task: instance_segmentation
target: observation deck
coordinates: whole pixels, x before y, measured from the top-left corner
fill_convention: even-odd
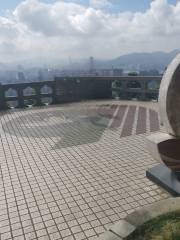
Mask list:
[[[0,132],[1,136],[0,153],[0,233],[1,240],[41,239],[86,240],[96,240],[98,236],[106,230],[113,224],[137,208],[169,197],[169,194],[147,179],[145,173],[147,169],[156,165],[156,161],[151,157],[146,148],[145,137],[152,132],[163,130],[159,123],[157,103],[152,101],[131,101],[127,99],[151,100],[156,98],[158,94],[158,87],[151,88],[159,84],[161,78],[137,78],[120,78],[92,79],[84,80],[80,78],[62,79],[56,78],[54,82],[1,85],[1,93]],[[138,82],[142,84],[140,89],[135,86]],[[121,100],[112,99],[113,94]],[[122,91],[122,85],[126,90]],[[53,101],[47,101],[49,97]]]

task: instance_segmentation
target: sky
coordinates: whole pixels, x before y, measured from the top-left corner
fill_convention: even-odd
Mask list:
[[[108,2],[110,2],[114,5],[112,10],[113,12],[122,11],[143,11],[147,9],[149,7],[151,0],[112,0]],[[7,0],[5,1],[1,1],[0,4],[0,9],[4,11],[8,9],[12,9],[22,2],[22,0]],[[74,2],[87,6],[89,5],[89,0],[75,0]],[[47,3],[51,3],[49,4],[56,2],[56,0],[42,0],[42,2]],[[176,4],[177,2],[177,0],[168,0],[168,2],[172,4]],[[71,2],[70,0],[66,0],[63,2]]]
[[[0,1],[0,62],[13,61],[20,59],[37,58],[37,57],[46,58],[66,58],[70,57],[75,59],[93,56],[101,59],[114,58],[120,55],[135,52],[170,51],[174,49],[180,48],[180,1],[174,0],[77,0],[8,0],[4,1]]]

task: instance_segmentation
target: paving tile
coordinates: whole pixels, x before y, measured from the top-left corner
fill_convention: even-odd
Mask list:
[[[86,236],[86,237],[90,237],[96,235],[96,232],[92,229],[87,229],[89,230],[85,230],[85,232],[84,232]]]
[[[10,232],[6,233],[1,234],[1,240],[5,240],[13,238],[12,237]]]
[[[71,236],[72,233],[71,232],[69,229],[65,229],[65,230],[60,231],[61,236],[64,238],[68,236]]]

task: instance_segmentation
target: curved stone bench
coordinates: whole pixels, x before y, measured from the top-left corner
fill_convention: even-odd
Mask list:
[[[115,224],[107,231],[98,238],[98,240],[124,240],[134,232],[138,227],[142,225],[148,221],[161,215],[175,211],[180,210],[180,198],[168,198],[170,199],[163,200],[139,209],[130,214],[123,220],[121,220]]]

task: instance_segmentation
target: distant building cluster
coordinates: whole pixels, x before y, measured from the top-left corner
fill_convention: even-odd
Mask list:
[[[89,59],[89,63],[85,66],[80,68],[75,68],[70,65],[68,67],[64,68],[57,68],[59,67],[54,68],[45,66],[40,68],[41,67],[28,67],[24,68],[22,65],[18,65],[16,69],[10,70],[2,68],[0,68],[0,83],[4,84],[13,83],[38,82],[47,81],[53,81],[55,77],[72,77],[81,76],[79,77],[86,76],[84,77],[91,76],[107,77],[128,76],[157,76],[161,75],[157,69],[147,70],[142,70],[134,71],[133,67],[128,69],[128,66],[124,69],[120,67],[107,67],[99,66],[96,62],[93,56],[92,55]]]

